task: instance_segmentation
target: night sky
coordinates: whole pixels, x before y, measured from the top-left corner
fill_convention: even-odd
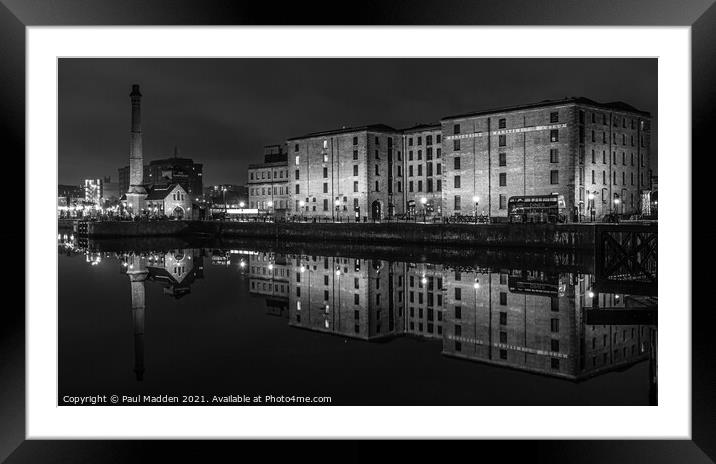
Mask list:
[[[108,176],[117,181],[117,169],[128,164],[131,84],[140,84],[142,95],[144,162],[172,155],[176,145],[180,155],[204,164],[204,186],[222,183],[245,184],[248,164],[263,161],[263,145],[283,143],[287,138],[311,132],[376,123],[386,124],[400,129],[419,123],[437,122],[441,117],[464,112],[580,95],[601,102],[621,100],[652,114],[652,166],[656,175],[657,59],[84,59],[59,59],[59,184],[80,184],[84,179]]]

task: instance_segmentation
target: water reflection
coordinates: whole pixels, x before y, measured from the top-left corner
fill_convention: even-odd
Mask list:
[[[599,285],[589,273],[470,266],[430,262],[408,262],[379,259],[229,249],[187,248],[166,250],[98,252],[76,246],[72,240],[60,238],[60,252],[67,255],[83,254],[92,267],[110,258],[128,278],[133,326],[136,380],[142,380],[144,373],[144,323],[146,308],[146,285],[157,286],[166,297],[187,298],[196,279],[204,279],[204,258],[214,266],[237,268],[247,279],[249,294],[266,300],[267,314],[286,319],[290,327],[370,342],[386,342],[400,336],[439,341],[443,356],[576,381],[622,369],[643,361],[650,361],[650,404],[656,404],[656,296],[598,292]]]

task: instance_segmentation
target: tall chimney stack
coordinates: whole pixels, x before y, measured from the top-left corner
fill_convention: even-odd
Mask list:
[[[134,213],[139,213],[143,207],[147,192],[143,182],[143,159],[142,142],[141,119],[141,101],[142,95],[139,89],[139,85],[134,84],[130,93],[131,105],[130,153],[129,159],[130,169],[129,189],[127,193],[127,197],[128,205]]]

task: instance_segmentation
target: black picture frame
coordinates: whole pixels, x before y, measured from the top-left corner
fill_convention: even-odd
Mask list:
[[[706,156],[714,154],[710,134],[716,106],[716,7],[713,0],[517,0],[483,1],[436,0],[364,1],[349,10],[338,6],[336,2],[296,2],[280,5],[268,2],[231,2],[224,0],[92,0],[0,0],[0,89],[2,106],[3,150],[7,181],[15,180],[19,185],[8,186],[8,200],[23,198],[26,186],[24,160],[25,144],[25,28],[29,26],[120,25],[517,25],[691,26],[692,34],[692,152]],[[709,307],[697,305],[690,289],[678,289],[684,293],[683,308],[662,308],[669,311],[688,310],[692,304],[692,440],[622,440],[480,441],[478,455],[500,450],[514,456],[519,452],[546,462],[716,462],[716,344],[711,333],[715,318]],[[170,450],[173,454],[206,458],[205,451],[225,453],[233,451],[236,441],[168,442],[91,440],[73,441],[25,440],[25,307],[8,299],[3,306],[0,343],[0,458],[12,462],[124,462],[143,459],[149,452]],[[26,241],[24,221],[16,212],[1,232],[5,243],[32,245]],[[334,443],[344,460],[368,460],[375,457],[364,442]],[[707,198],[706,185],[693,179],[693,192],[684,192],[684,207],[692,207],[689,198]],[[19,288],[25,277],[23,270],[13,263],[8,284]],[[698,274],[694,266],[692,274],[693,288],[704,288],[706,274]],[[237,445],[248,451],[266,450],[266,445],[242,442]],[[283,448],[294,454],[316,447],[308,443]],[[401,446],[400,456],[407,458],[410,452]],[[692,247],[702,243],[694,237]]]

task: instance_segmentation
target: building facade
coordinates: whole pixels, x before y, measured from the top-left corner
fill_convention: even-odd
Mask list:
[[[650,115],[620,102],[601,104],[582,97],[560,100],[446,117],[442,119],[442,145],[444,157],[443,215],[459,215],[484,214],[493,218],[507,218],[507,201],[511,196],[563,194],[570,220],[600,218],[609,213],[635,214],[640,211],[640,191],[649,188]]]
[[[440,124],[421,125],[403,130],[403,150],[405,157],[402,169],[405,173],[405,210],[409,217],[422,216],[442,216],[442,129]]]
[[[288,189],[288,214],[293,216],[345,221],[389,218],[404,215],[411,218],[482,215],[499,221],[507,219],[509,198],[519,196],[559,194],[563,196],[568,221],[600,220],[610,213],[637,214],[644,212],[644,192],[651,188],[650,148],[650,115],[622,102],[598,103],[581,96],[444,117],[439,124],[424,124],[401,130],[380,124],[315,133],[289,139],[286,144],[290,182]],[[253,187],[254,204],[268,204],[267,190]],[[249,183],[265,184],[268,178],[256,178],[256,173]],[[249,172],[256,171],[262,165],[252,165]]]
[[[373,125],[309,134],[288,140],[290,186],[290,214],[300,217],[330,219],[345,221],[376,219],[381,219],[405,212],[402,145],[402,134],[397,130],[385,125]]]
[[[285,216],[289,207],[289,177],[287,157],[284,150],[279,145],[272,145],[264,148],[264,163],[248,165],[248,180],[249,208],[258,210],[260,214],[272,214],[280,216]]]
[[[151,216],[165,216],[178,219],[189,219],[193,218],[192,198],[179,184],[173,184],[165,187],[153,187],[145,199],[147,212]]]

